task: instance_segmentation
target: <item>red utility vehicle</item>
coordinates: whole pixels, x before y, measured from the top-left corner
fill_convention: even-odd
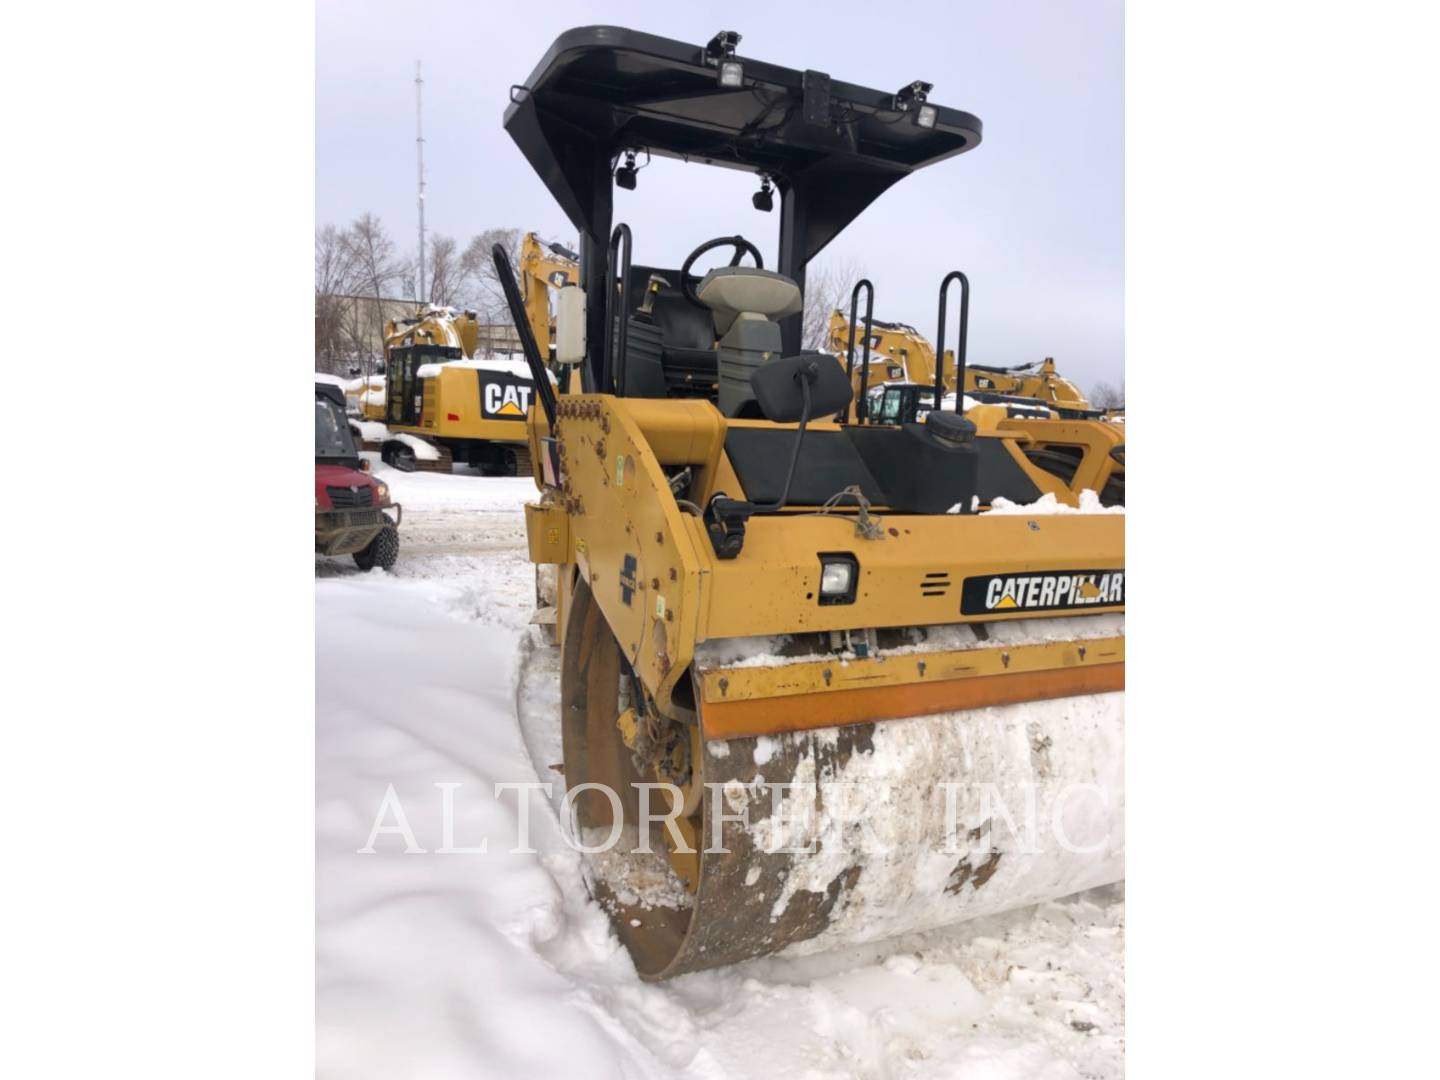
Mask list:
[[[388,486],[369,473],[369,462],[360,458],[345,414],[344,399],[338,387],[316,382],[316,448],[315,455],[316,531],[316,554],[351,555],[358,566],[367,571],[377,566],[389,570],[398,559],[401,507],[390,500]]]

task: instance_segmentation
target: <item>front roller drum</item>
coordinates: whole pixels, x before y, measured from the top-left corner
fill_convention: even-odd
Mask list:
[[[699,853],[671,859],[691,881],[689,906],[642,905],[625,886],[597,873],[592,888],[643,978],[655,980],[781,951],[810,952],[921,930],[1052,899],[1123,878],[1123,694],[1107,693],[780,734],[705,741],[703,706],[693,736],[683,833]],[[582,583],[569,613],[562,666],[562,721],[566,784],[601,783],[617,793],[626,825],[639,824],[638,785],[660,778],[638,767],[624,730],[632,727],[637,685],[598,606]],[[586,791],[575,800],[579,826],[606,829],[612,822],[611,802],[597,791]],[[668,831],[657,825],[650,845],[664,852]],[[653,799],[651,815],[664,813],[663,799]]]

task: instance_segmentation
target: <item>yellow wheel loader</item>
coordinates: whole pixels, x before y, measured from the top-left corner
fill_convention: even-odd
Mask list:
[[[483,359],[475,356],[479,325],[474,312],[430,306],[413,317],[388,322],[385,329],[386,360],[384,421],[389,433],[381,447],[382,460],[403,471],[422,469],[449,473],[453,460],[461,460],[489,475],[527,475],[532,471],[524,423],[534,387],[530,371],[523,362],[506,358]]]
[[[566,799],[592,890],[644,978],[657,979],[777,952],[811,951],[918,930],[1064,895],[1123,877],[1124,516],[1102,512],[1084,492],[1106,468],[1110,448],[1090,431],[1070,435],[1077,465],[1067,483],[1025,455],[1034,437],[1019,420],[934,409],[919,423],[884,424],[851,411],[852,382],[836,356],[800,350],[806,265],[880,194],[907,176],[978,147],[980,120],[930,101],[924,82],[888,93],[738,55],[733,31],[699,46],[609,26],[565,32],[511,96],[504,127],[579,232],[584,332],[559,319],[555,360],[569,371],[557,395],[504,249],[493,253],[537,391],[527,428],[540,498],[525,509],[531,560],[556,572]],[[678,269],[632,264],[630,228],[614,222],[614,187],[637,188],[632,150],[760,174],[759,211],[780,193],[778,267],[765,269],[757,246],[738,234],[701,242]],[[975,512],[1005,493],[1071,511]],[[728,265],[691,273],[715,249],[733,254]]]

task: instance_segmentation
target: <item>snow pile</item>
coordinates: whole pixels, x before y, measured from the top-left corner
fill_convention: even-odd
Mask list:
[[[423,439],[404,432],[388,433],[387,438],[402,443],[411,449],[418,460],[431,461],[437,461],[441,455],[434,445]]]
[[[589,856],[585,866],[587,880],[593,878],[607,887],[620,905],[648,910],[657,907],[680,909],[692,907],[693,899],[680,880],[671,871],[666,857],[657,845],[652,845],[652,858],[639,853],[639,838],[636,828],[628,825],[622,829],[619,845]],[[582,837],[585,847],[602,848],[608,837],[609,829],[587,829]]]
[[[956,393],[952,392],[947,394],[942,398],[941,411],[950,412],[955,412]],[[964,399],[963,410],[966,412],[985,403],[971,397],[967,394]]]
[[[471,359],[448,361],[441,363],[428,363],[420,366],[416,373],[419,378],[432,378],[438,376],[442,368],[473,370],[505,374],[529,380],[532,375],[527,362],[522,359],[515,359],[507,355],[497,354],[491,359]],[[553,373],[546,371],[553,386],[558,384]]]
[[[458,1075],[480,1069],[494,1076],[551,1075],[561,1046],[578,1076],[618,1076],[629,1056],[539,950],[568,925],[559,883],[537,858],[505,854],[515,842],[518,803],[491,798],[495,779],[533,777],[513,725],[501,723],[511,709],[517,656],[482,624],[465,624],[447,612],[445,593],[424,583],[396,583],[376,574],[317,585],[317,1060],[321,1076],[363,1077]],[[490,854],[444,854],[443,800],[448,790],[453,806],[453,849],[490,846]],[[363,854],[380,806],[393,789],[391,826],[402,831],[375,837],[373,854]],[[596,908],[588,932],[603,950],[606,930]],[[584,893],[578,879],[568,882],[566,892]]]
[[[362,440],[366,442],[380,443],[385,441],[388,437],[388,429],[384,423],[374,421],[351,418],[350,423],[359,433]]]
[[[554,807],[562,791],[556,651],[537,644],[529,625],[535,586],[518,507],[535,493],[531,481],[399,472],[377,468],[406,509],[400,560],[393,573],[361,573],[345,560],[317,560],[331,575],[317,582],[317,1060],[321,1077],[467,1076],[680,1077],[928,1078],[1117,1077],[1123,1074],[1123,891],[1112,887],[1017,912],[806,957],[772,957],[654,985],[640,983],[599,906],[587,898],[586,875],[596,872],[566,842]],[[547,783],[551,792],[495,791],[496,783]],[[665,896],[659,877],[639,882],[646,895]],[[711,744],[708,754],[731,754],[733,744]],[[528,821],[528,850],[516,843]]]
[[[1124,616],[1118,612],[1086,616],[1056,616],[1039,619],[993,620],[986,623],[987,639],[978,637],[971,623],[939,624],[910,628],[911,643],[876,649],[870,656],[877,660],[952,650],[980,649],[1001,646],[1095,639],[1124,635]],[[798,647],[789,634],[710,639],[696,645],[696,661],[704,670],[774,667],[813,662],[822,657]],[[822,655],[843,665],[859,658],[852,649]]]
[[[1071,506],[1060,502],[1053,493],[1047,493],[1035,502],[1028,504],[1018,504],[1002,497],[995,497],[988,513],[998,515],[1020,515],[1029,516],[1079,514],[1125,514],[1124,505],[1104,506],[1095,492],[1090,489],[1085,489],[1080,493],[1078,506]]]
[[[1053,493],[1047,493],[1031,504],[1018,504],[1002,496],[996,496],[989,510],[981,511],[986,514],[1035,516],[1077,514],[1125,514],[1124,505],[1104,506],[1098,495],[1089,488],[1081,490],[1077,507],[1060,502]],[[959,514],[963,504],[957,503],[948,510],[947,514]],[[976,495],[972,500],[971,512],[978,510],[979,499]]]
[[[358,377],[348,380],[343,383],[347,395],[357,395],[366,390],[378,390],[383,391],[385,386],[385,376],[376,374],[368,377]]]
[[[389,484],[394,498],[405,505],[407,515],[421,510],[454,513],[456,551],[461,550],[462,542],[471,553],[482,552],[490,546],[487,541],[494,522],[477,515],[505,512],[513,535],[508,544],[524,559],[527,551],[524,532],[523,505],[537,497],[535,485],[530,477],[483,478],[471,471],[458,471],[449,475],[431,471],[401,472],[381,463],[377,452],[369,451],[361,455],[371,460],[372,470]],[[402,541],[412,523],[408,516],[402,526]],[[414,523],[417,528],[423,527],[424,521],[418,518]],[[533,567],[526,559],[526,568],[533,574]]]

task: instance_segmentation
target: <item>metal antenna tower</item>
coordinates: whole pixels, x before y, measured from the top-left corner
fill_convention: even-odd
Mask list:
[[[417,156],[418,192],[417,198],[418,218],[418,301],[423,305],[426,301],[427,296],[425,284],[425,173],[423,153],[424,141],[422,123],[422,92],[421,61],[417,60],[415,82],[416,90]]]

